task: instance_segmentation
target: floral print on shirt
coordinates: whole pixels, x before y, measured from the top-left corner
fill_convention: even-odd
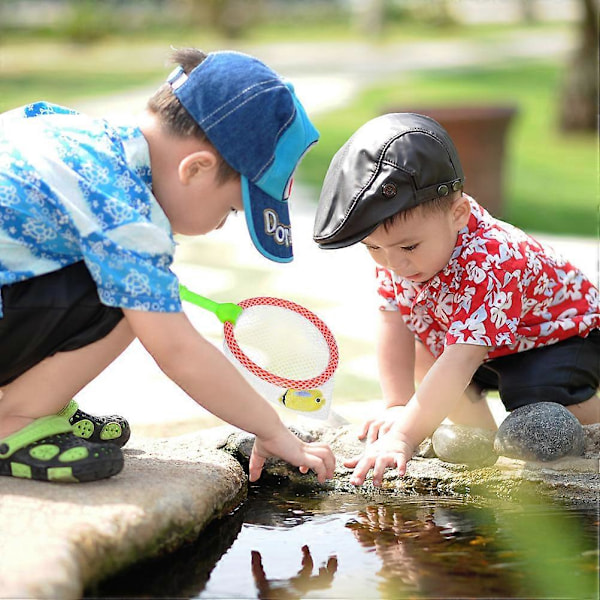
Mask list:
[[[489,359],[551,344],[576,335],[585,336],[593,329],[600,327],[599,292],[580,270],[517,228],[495,219],[470,197],[471,215],[467,227],[460,231],[450,262],[441,272],[424,284],[412,283],[381,267],[375,269],[382,310],[399,310],[404,321],[435,357],[440,356],[446,346],[459,343],[490,346]]]
[[[149,155],[147,144],[140,130],[134,127],[114,126],[102,119],[92,119],[67,108],[39,102],[0,115],[0,287],[57,270],[83,259],[96,284],[101,302],[110,306],[162,312],[180,312],[181,308],[177,278],[171,270],[175,245],[168,219],[152,194]]]

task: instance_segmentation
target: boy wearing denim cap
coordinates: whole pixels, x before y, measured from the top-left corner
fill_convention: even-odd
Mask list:
[[[129,427],[122,417],[96,417],[82,412],[71,398],[103,370],[137,337],[161,369],[197,402],[221,418],[257,436],[250,463],[250,480],[258,479],[266,457],[276,455],[306,471],[313,469],[321,482],[332,476],[335,460],[327,445],[302,443],[282,424],[274,409],[249,386],[227,359],[195,330],[182,311],[177,278],[170,270],[175,246],[172,234],[199,235],[224,226],[229,214],[243,209],[254,245],[267,258],[284,263],[293,259],[287,199],[293,173],[303,154],[319,137],[290,86],[259,60],[237,52],[203,53],[192,48],[175,52],[174,61],[180,65],[149,101],[139,126],[124,126],[87,117],[69,109],[40,102],[3,114],[0,123],[0,284],[1,288],[0,339],[0,475],[55,481],[90,481],[119,473],[124,460],[120,448],[129,438]]]
[[[315,219],[314,240],[323,248],[340,248],[361,242],[378,265],[376,271],[381,307],[381,325],[378,343],[378,359],[385,409],[381,417],[367,421],[359,437],[368,441],[364,454],[345,463],[354,468],[353,483],[362,484],[371,468],[375,485],[380,485],[386,468],[395,465],[402,476],[415,448],[446,419],[464,426],[495,430],[496,425],[481,391],[497,388],[508,411],[542,402],[555,402],[560,418],[564,415],[580,432],[581,424],[599,422],[600,326],[597,289],[578,269],[518,229],[494,218],[463,191],[464,175],[455,146],[444,129],[435,120],[419,114],[401,113],[383,115],[364,124],[334,156],[325,179]]]

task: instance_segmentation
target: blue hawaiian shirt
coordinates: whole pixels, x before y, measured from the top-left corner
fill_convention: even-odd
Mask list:
[[[175,245],[169,221],[152,194],[149,152],[146,142],[139,128],[108,124],[105,120],[93,119],[66,108],[41,102],[0,114],[0,287],[54,271],[83,260],[96,284],[101,302],[110,306],[159,312],[180,312],[181,308],[177,278],[171,270]]]

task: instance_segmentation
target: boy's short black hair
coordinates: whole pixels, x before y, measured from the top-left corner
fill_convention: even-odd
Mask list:
[[[147,107],[150,112],[157,115],[163,125],[170,134],[182,137],[194,137],[200,141],[209,142],[208,138],[205,133],[184,107],[175,95],[171,86],[166,82],[158,89],[148,101]],[[187,75],[207,58],[207,54],[197,48],[182,48],[174,51],[171,57],[171,62],[180,65]],[[222,183],[235,178],[238,174],[220,155],[215,149],[220,159],[218,174],[218,180]]]
[[[463,188],[464,174],[455,146],[444,128],[432,118],[414,113],[391,113],[371,120],[361,127],[334,156],[325,178],[316,214],[313,237],[321,248],[341,248],[357,243],[374,231],[378,226],[392,216],[438,198],[449,197]]]
[[[425,217],[435,214],[444,213],[450,211],[455,202],[462,196],[462,191],[459,190],[446,196],[437,197],[409,209],[401,210],[386,218],[380,223],[387,231],[395,223],[399,221],[405,221],[409,219],[417,213]]]

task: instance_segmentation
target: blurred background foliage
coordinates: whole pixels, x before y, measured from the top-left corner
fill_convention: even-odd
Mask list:
[[[63,104],[104,95],[158,85],[170,68],[166,63],[170,46],[194,45],[205,50],[233,48],[259,55],[261,46],[291,45],[300,54],[319,44],[368,44],[382,52],[410,42],[470,41],[483,45],[503,40],[562,35],[573,41],[569,56],[512,59],[496,65],[450,66],[424,70],[412,69],[366,84],[344,107],[317,114],[314,119],[321,133],[321,142],[305,157],[297,175],[298,181],[313,188],[316,197],[332,155],[362,123],[386,110],[408,110],[419,106],[512,105],[518,110],[507,137],[503,218],[530,231],[591,236],[598,235],[598,0],[350,0],[0,0],[0,112],[41,98]],[[293,78],[295,72],[281,73]]]

